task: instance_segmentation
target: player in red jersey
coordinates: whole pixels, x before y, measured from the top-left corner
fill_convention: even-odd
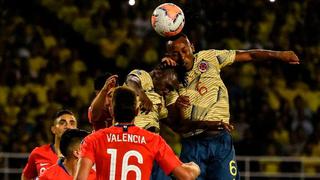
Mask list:
[[[168,174],[173,173],[173,175],[179,179],[195,179],[200,173],[198,165],[192,162],[183,164],[166,143],[159,135],[153,133],[135,126],[132,121],[138,113],[137,101],[135,92],[131,89],[124,87],[119,87],[114,90],[112,101],[112,114],[114,119],[117,123],[113,126],[109,128],[102,129],[86,137],[81,146],[81,155],[75,179],[80,180],[87,179],[90,170],[95,162],[96,166],[97,179],[138,179],[149,180],[154,160],[156,160],[165,173]]]
[[[112,118],[109,111],[110,104],[111,100],[111,96],[113,89],[117,86],[117,82],[118,76],[116,75],[111,75],[109,72],[105,74],[97,77],[94,82],[94,88],[96,92],[96,96],[92,102],[88,110],[88,117],[89,121],[92,125],[94,130],[98,130],[106,127],[110,127],[112,124]]]
[[[30,155],[27,163],[23,170],[22,174],[21,179],[24,180],[34,179],[42,174],[47,168],[56,163],[58,159],[61,155],[61,153],[59,149],[60,140],[63,133],[66,129],[73,129],[77,127],[77,121],[74,115],[71,111],[67,110],[62,110],[58,112],[57,113],[54,119],[53,125],[51,126],[51,130],[54,135],[54,144],[49,144],[38,147],[37,147],[32,151]]]
[[[80,151],[80,144],[83,139],[84,138],[89,134],[88,132],[78,129],[67,129],[63,134],[61,138],[60,144],[60,148],[61,152],[64,157],[65,158],[60,158],[56,164],[48,168],[39,178],[41,180],[72,180],[75,174],[78,160],[79,159]],[[91,169],[88,179],[91,180],[95,180],[96,176],[95,175],[95,171]]]

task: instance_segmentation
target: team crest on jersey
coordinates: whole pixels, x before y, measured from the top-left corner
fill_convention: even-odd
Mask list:
[[[198,66],[199,71],[202,73],[206,72],[208,70],[209,66],[208,62],[204,60],[201,60],[201,61]]]

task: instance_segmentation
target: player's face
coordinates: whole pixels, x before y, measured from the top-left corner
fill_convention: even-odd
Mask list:
[[[189,42],[188,38],[182,36],[176,40],[172,41],[169,41],[167,45],[167,55],[175,61],[179,65],[183,66],[186,71],[190,71],[192,69],[194,61],[194,54],[193,56],[194,49],[193,45]]]
[[[61,137],[65,130],[68,129],[73,129],[77,128],[77,122],[76,118],[72,115],[68,114],[63,114],[55,120],[55,123],[53,127],[52,125],[52,131],[56,136]]]
[[[164,96],[168,95],[170,92],[176,89],[178,89],[178,85],[179,83],[177,78],[176,75],[170,74],[166,74],[164,77],[159,80],[155,82],[154,83],[155,93],[156,91],[159,95]]]

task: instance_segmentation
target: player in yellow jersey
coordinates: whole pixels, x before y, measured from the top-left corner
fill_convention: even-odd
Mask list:
[[[237,167],[234,148],[231,136],[226,128],[232,128],[232,126],[226,126],[230,121],[228,91],[220,76],[220,72],[222,68],[235,62],[241,62],[265,60],[278,60],[294,64],[299,64],[299,59],[293,51],[248,50],[247,51],[225,50],[206,50],[195,53],[193,45],[189,41],[187,35],[180,34],[167,42],[167,55],[162,60],[163,63],[170,66],[177,66],[179,75],[180,86],[177,92],[170,93],[166,100],[170,117],[174,117],[174,121],[178,124],[175,128],[182,136],[182,149],[180,158],[184,162],[194,161],[200,166],[201,174],[198,179],[214,179],[229,180],[240,179],[239,172]],[[219,124],[224,125],[219,128]]]
[[[130,72],[127,77],[125,84],[133,88],[137,92],[141,109],[140,113],[138,115],[135,119],[135,125],[144,129],[148,130],[152,132],[159,133],[160,128],[159,121],[167,119],[167,109],[166,109],[163,97],[170,92],[178,88],[178,80],[175,72],[173,68],[162,69],[159,65],[150,72],[145,72],[147,71],[137,69]]]

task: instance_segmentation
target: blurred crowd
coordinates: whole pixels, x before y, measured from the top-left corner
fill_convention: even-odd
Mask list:
[[[130,6],[127,0],[110,1],[106,0],[66,0],[62,1],[48,0],[34,0],[23,3],[27,6],[14,6],[20,1],[12,1],[2,5],[0,27],[0,152],[28,152],[36,146],[51,141],[50,125],[53,113],[62,108],[68,108],[77,114],[81,127],[91,130],[87,120],[87,109],[93,97],[93,80],[99,73],[112,72],[120,74],[120,79],[131,70],[136,67],[149,70],[163,57],[165,40],[153,31],[150,24],[150,17],[154,8],[165,1],[137,0],[135,5]],[[251,1],[245,0],[230,1],[216,0],[181,0],[174,2],[184,10],[186,18],[185,32],[189,35],[197,50],[210,48],[219,49],[249,49],[260,48],[278,50],[294,50],[302,60],[300,65],[289,65],[278,62],[247,64],[236,64],[223,70],[222,76],[229,90],[232,122],[237,127],[233,133],[237,155],[293,155],[313,157],[320,157],[320,58],[320,0],[282,0],[271,2],[264,0]],[[72,41],[79,36],[88,47]],[[30,8],[28,6],[39,8],[39,10]]]

